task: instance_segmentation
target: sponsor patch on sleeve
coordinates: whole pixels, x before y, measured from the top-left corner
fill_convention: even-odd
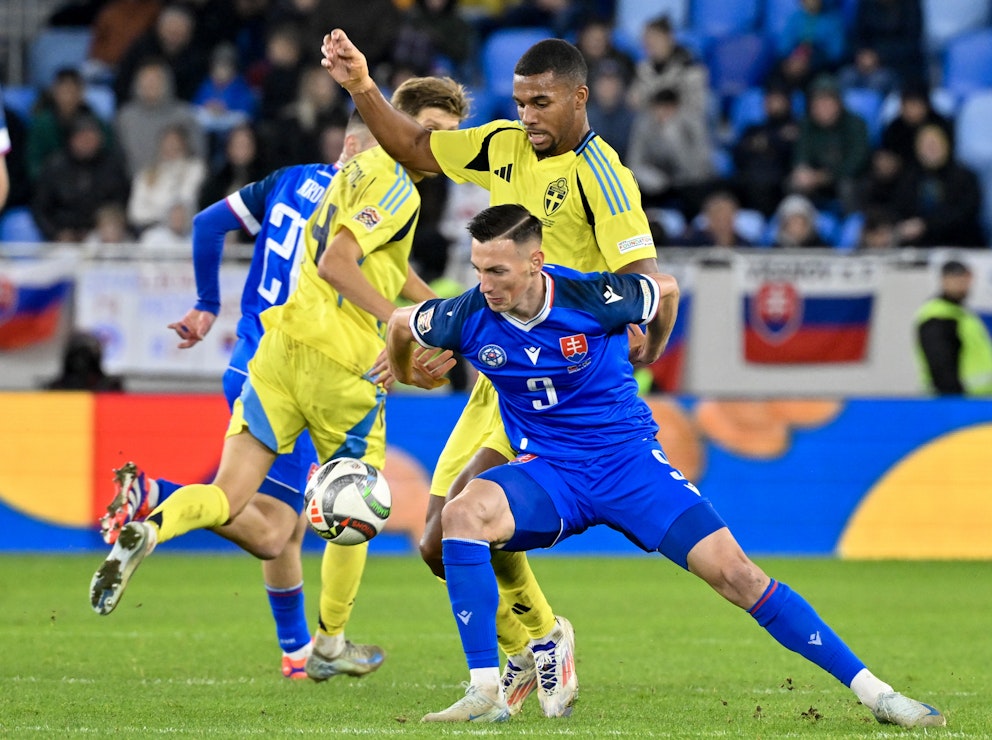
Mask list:
[[[429,309],[419,312],[416,319],[416,329],[420,335],[425,335],[432,329],[432,320],[434,311],[434,307],[429,308]]]
[[[372,230],[381,222],[381,217],[378,211],[373,206],[367,206],[352,218],[365,226],[368,231]]]
[[[642,248],[653,247],[654,243],[650,234],[643,234],[620,241],[617,245],[619,253],[624,254],[633,250]]]

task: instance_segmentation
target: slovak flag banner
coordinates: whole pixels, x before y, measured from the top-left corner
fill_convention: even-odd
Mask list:
[[[739,257],[734,260],[735,278],[743,314],[744,356],[747,362],[763,364],[801,364],[862,362],[866,358],[873,305],[881,281],[881,263],[874,257],[793,257],[783,255],[763,257]]]
[[[0,264],[0,350],[15,350],[50,339],[56,333],[72,294],[73,278],[73,266],[77,260],[70,258],[57,258],[52,260],[40,261],[8,262]]]

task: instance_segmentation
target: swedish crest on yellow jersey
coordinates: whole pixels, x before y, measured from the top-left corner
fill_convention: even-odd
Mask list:
[[[540,219],[544,225],[543,248],[547,262],[564,265],[584,272],[608,270],[615,271],[637,260],[657,257],[646,216],[642,208],[640,192],[632,173],[622,165],[616,151],[591,130],[574,150],[552,157],[538,158],[520,121],[498,120],[478,127],[451,131],[433,131],[430,139],[432,151],[445,174],[456,182],[472,182],[490,190],[490,204],[519,203]]]

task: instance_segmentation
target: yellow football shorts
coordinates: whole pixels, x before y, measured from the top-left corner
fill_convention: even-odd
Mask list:
[[[480,374],[469,398],[439,457],[431,483],[430,494],[445,497],[457,477],[480,447],[492,448],[511,461],[517,453],[511,446],[504,429],[498,406],[498,396],[491,382],[484,375]]]
[[[248,365],[248,378],[241,395],[235,402],[227,435],[231,436],[247,429],[254,437],[279,454],[290,452],[303,429],[308,429],[321,462],[344,456],[358,458],[381,470],[385,462],[385,391],[370,380],[347,370],[322,352],[273,329],[264,334],[255,355]]]

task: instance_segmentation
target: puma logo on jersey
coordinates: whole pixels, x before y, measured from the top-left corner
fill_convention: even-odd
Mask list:
[[[603,295],[606,304],[608,304],[622,300],[623,296],[614,292],[610,286],[606,286]]]
[[[511,178],[511,173],[514,164],[510,163],[492,171],[492,175],[493,174],[502,179],[506,182],[510,184]]]

